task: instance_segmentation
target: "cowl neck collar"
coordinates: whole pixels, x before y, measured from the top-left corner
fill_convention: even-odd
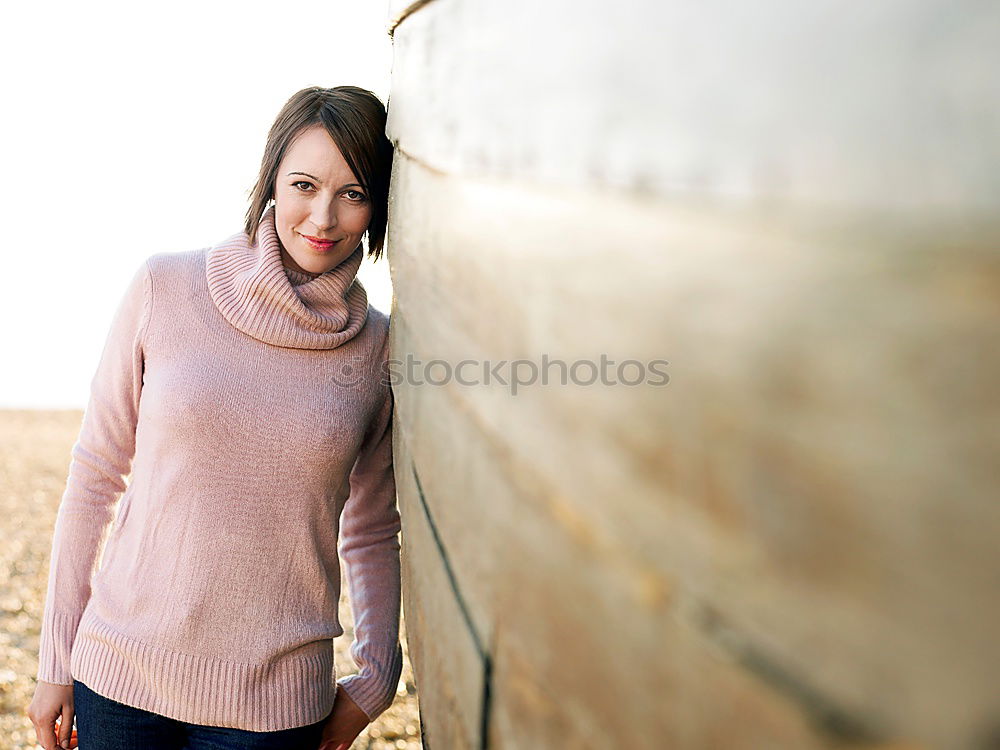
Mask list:
[[[261,218],[255,243],[251,244],[245,232],[240,232],[209,248],[206,259],[206,273],[209,290],[216,306],[229,323],[242,332],[268,344],[299,349],[333,349],[353,338],[360,331],[367,319],[368,305],[366,291],[356,276],[363,257],[363,249],[361,245],[337,266],[315,277],[285,268],[282,261],[272,205]]]

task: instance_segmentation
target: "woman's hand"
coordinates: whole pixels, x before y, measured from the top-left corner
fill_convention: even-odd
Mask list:
[[[323,728],[319,750],[348,750],[355,739],[370,722],[367,716],[350,697],[345,690],[338,688],[333,709]]]
[[[77,733],[72,729],[74,714],[73,686],[38,681],[36,685],[34,696],[27,710],[27,714],[35,728],[37,742],[46,750],[59,750],[59,748],[77,748]]]

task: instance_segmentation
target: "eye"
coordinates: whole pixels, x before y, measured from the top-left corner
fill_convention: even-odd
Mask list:
[[[351,189],[345,192],[349,199],[355,202],[362,202],[366,200],[366,196],[359,191]]]
[[[292,186],[300,190],[305,191],[313,187],[311,183],[307,181],[299,181],[292,183]]]

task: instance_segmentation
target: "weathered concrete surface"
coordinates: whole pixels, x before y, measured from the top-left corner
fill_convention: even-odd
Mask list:
[[[623,1],[604,3],[571,0],[488,2],[436,0],[420,4],[395,28],[390,121],[392,136],[411,154],[447,173],[489,175],[521,182],[571,186],[622,187],[665,196],[708,195],[759,202],[766,199],[911,211],[928,209],[992,213],[1000,200],[999,75],[1000,4],[970,0],[895,0],[847,6],[834,0],[800,3],[778,0],[748,3],[715,0],[700,3]],[[405,15],[407,2],[393,3],[392,16]]]
[[[417,7],[396,26],[389,131],[398,148],[390,224],[394,356],[444,361],[417,375],[439,377],[462,360],[668,360],[668,386],[528,385],[396,384],[401,504],[415,531],[407,547],[407,616],[428,747],[549,747],[764,748],[931,747],[984,750],[999,738],[1000,585],[997,356],[992,350],[1000,304],[997,141],[986,138],[1000,111],[987,31],[998,12],[990,4],[893,3],[849,10],[771,2],[749,17],[737,6],[617,3],[612,7],[434,2]],[[410,609],[429,611],[418,633]]]
[[[408,645],[417,650],[411,658],[427,690],[420,698],[422,716],[435,717],[430,727],[431,737],[423,736],[424,746],[477,747],[481,731],[481,710],[484,704],[484,667],[485,651],[476,642],[473,632],[460,626],[463,620],[461,592],[456,589],[445,550],[441,550],[431,518],[425,508],[413,469],[414,464],[401,430],[394,433],[394,454],[398,462],[397,483],[401,512],[407,520],[406,533],[403,537],[401,555],[404,573],[404,611],[413,631],[407,633]]]

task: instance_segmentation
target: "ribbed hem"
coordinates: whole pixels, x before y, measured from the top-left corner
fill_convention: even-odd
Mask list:
[[[364,649],[365,657],[371,662],[371,669],[365,669],[363,673],[347,676],[338,681],[338,688],[346,691],[350,697],[366,714],[370,721],[374,720],[391,705],[394,700],[402,668],[402,646],[397,642],[394,647],[370,646],[366,645]]]
[[[81,614],[52,613],[44,618],[39,647],[39,660],[37,680],[56,684],[71,685],[73,680],[70,667],[71,651]]]
[[[72,650],[72,675],[97,693],[116,701],[188,723],[260,731],[276,731],[316,723],[331,713],[335,695],[335,673],[332,638],[309,644],[282,658],[263,664],[240,663],[171,651],[134,640],[112,630],[87,610],[84,614]]]

